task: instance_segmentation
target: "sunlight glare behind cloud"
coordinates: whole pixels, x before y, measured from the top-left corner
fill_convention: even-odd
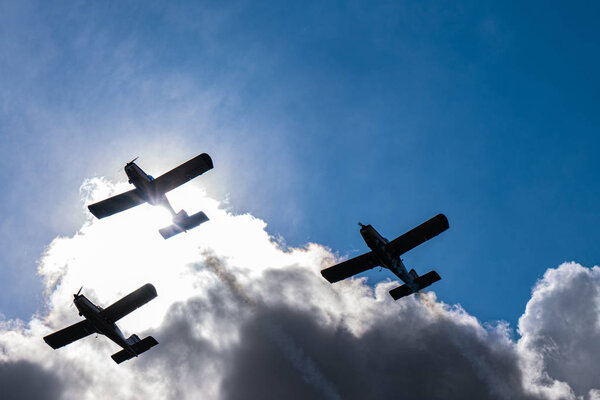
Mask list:
[[[565,315],[580,318],[571,302],[555,305],[555,290],[572,296],[585,281],[590,304],[598,301],[598,279],[588,279],[599,271],[568,263],[549,271],[535,289],[519,327],[522,338],[515,342],[505,322],[483,325],[459,305],[448,305],[429,292],[394,302],[387,292],[398,283],[386,281],[370,287],[365,278],[351,279],[332,285],[320,277],[319,270],[339,260],[323,245],[309,244],[302,248],[284,248],[267,231],[265,222],[248,214],[234,215],[195,185],[185,185],[168,195],[178,209],[182,207],[191,213],[203,210],[211,220],[190,231],[164,241],[157,230],[170,219],[160,208],[143,205],[101,220],[90,217],[73,237],[56,237],[39,260],[38,272],[46,287],[47,306],[29,321],[8,320],[0,324],[0,362],[21,369],[19,362],[28,362],[41,379],[53,379],[62,389],[62,399],[107,397],[160,399],[167,398],[198,398],[221,399],[264,398],[280,392],[294,393],[301,398],[390,398],[401,384],[413,398],[464,398],[466,393],[493,399],[575,399],[577,395],[595,396],[597,386],[591,374],[587,379],[573,379],[544,356],[546,340],[576,348],[582,361],[589,351],[576,331],[567,344],[553,321]],[[123,365],[115,365],[109,356],[119,348],[107,338],[91,336],[54,351],[42,341],[43,336],[81,320],[71,305],[73,293],[83,286],[83,295],[104,308],[147,282],[156,286],[158,297],[118,322],[125,335],[154,336],[160,345]],[[126,183],[113,184],[101,178],[85,180],[81,192],[85,205],[128,189]],[[592,325],[584,335],[600,338],[600,330]],[[390,381],[382,371],[397,370],[398,374]],[[423,385],[432,379],[442,382],[439,387]],[[267,378],[273,383],[267,387],[257,384]],[[568,382],[557,379],[550,373],[568,377]],[[543,317],[536,320],[532,310]]]

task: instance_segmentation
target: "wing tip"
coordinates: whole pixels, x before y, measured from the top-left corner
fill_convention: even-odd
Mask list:
[[[142,289],[152,296],[152,298],[157,297],[157,291],[153,284],[149,283],[143,285],[141,289]]]
[[[327,268],[320,271],[320,272],[323,278],[327,280],[328,282],[333,283],[335,282],[329,278],[328,277],[328,272],[327,272],[329,268]]]
[[[333,267],[330,267],[320,271],[323,278],[327,280],[328,282],[332,284],[338,282],[347,278],[348,277],[340,277],[337,271],[331,269],[335,267],[336,266],[331,266]]]
[[[206,153],[204,153],[200,154],[200,156],[209,167],[208,169],[213,169],[214,167],[214,165],[211,157]]]
[[[55,349],[58,348],[53,345],[51,339],[49,342],[49,339],[52,334],[50,335],[46,335],[48,336],[43,337],[44,342],[50,346],[51,348]]]
[[[89,211],[92,215],[98,219],[100,219],[101,218],[98,213],[99,209],[98,211],[95,206],[96,206],[97,203],[89,205],[87,207]]]
[[[448,229],[449,227],[449,222],[447,218],[443,213],[439,213],[435,218],[440,222],[445,229]]]

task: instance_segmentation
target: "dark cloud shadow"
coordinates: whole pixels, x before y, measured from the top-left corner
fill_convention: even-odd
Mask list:
[[[59,399],[63,391],[64,385],[54,374],[45,370],[38,365],[27,361],[13,361],[15,362],[0,363],[0,397],[4,400],[22,400],[26,399],[47,400]]]
[[[301,357],[312,362],[342,399],[400,398],[405,399],[531,399],[524,392],[516,354],[511,347],[492,340],[482,338],[471,328],[459,325],[448,319],[428,324],[421,320],[411,326],[398,320],[380,321],[358,338],[342,325],[334,329],[319,325],[312,314],[283,307],[272,309],[262,309],[241,328],[242,340],[238,348],[231,351],[230,369],[223,382],[222,388],[225,400],[285,398],[291,399],[328,398],[303,379],[268,331],[275,326],[301,349]]]

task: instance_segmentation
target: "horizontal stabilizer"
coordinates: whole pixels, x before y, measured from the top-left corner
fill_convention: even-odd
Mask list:
[[[158,343],[152,336],[148,336],[142,340],[131,345],[131,347],[136,354],[137,355],[141,354],[158,344]],[[134,356],[126,350],[123,350],[116,353],[111,356],[114,361],[119,364],[134,357]]]
[[[436,271],[431,271],[417,278],[413,281],[416,287],[417,291],[429,286],[435,282],[439,281],[441,278]],[[405,284],[393,289],[389,292],[392,297],[396,300],[414,293],[412,289],[407,285]]]
[[[167,227],[158,230],[165,240],[182,232],[186,231],[195,227],[209,220],[209,219],[204,212],[201,211],[193,215],[185,218],[178,218],[175,223]]]

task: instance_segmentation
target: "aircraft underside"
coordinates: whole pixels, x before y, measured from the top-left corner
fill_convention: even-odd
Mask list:
[[[127,340],[115,322],[148,302],[158,295],[153,285],[147,284],[133,292],[104,309],[100,308],[78,293],[74,295],[74,303],[85,319],[79,322],[44,337],[44,341],[55,350],[94,333],[99,333],[105,336],[124,349],[111,356],[116,363],[121,363],[146,351],[159,343],[151,336],[141,339],[134,333]]]
[[[147,174],[132,161],[124,167],[130,183],[134,184],[135,188],[131,190],[90,205],[87,207],[93,215],[100,219],[123,211],[146,202],[151,204],[164,206],[173,215],[173,225],[158,230],[165,239],[177,234],[191,229],[209,220],[207,216],[201,211],[191,216],[181,209],[177,214],[164,194],[213,168],[212,160],[208,154],[203,153],[173,169],[155,179]]]
[[[338,282],[375,267],[382,266],[387,268],[402,280],[404,284],[390,291],[390,295],[396,300],[402,297],[415,293],[441,279],[437,272],[431,271],[421,276],[411,269],[408,273],[400,257],[401,255],[439,234],[449,228],[448,220],[442,213],[434,217],[391,241],[387,241],[370,225],[359,224],[361,227],[360,232],[371,251],[322,270],[320,274],[331,283]]]

